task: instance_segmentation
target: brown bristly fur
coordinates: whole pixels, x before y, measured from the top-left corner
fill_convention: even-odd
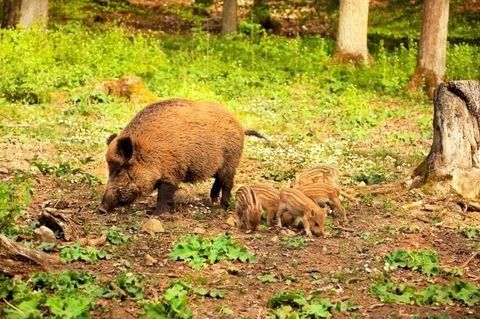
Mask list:
[[[298,188],[298,187],[320,182],[328,184],[334,187],[340,191],[339,175],[336,169],[330,166],[324,165],[320,165],[313,168],[304,171],[297,176],[291,183],[291,187]]]
[[[236,214],[239,227],[243,229],[257,230],[261,220],[262,208],[261,204],[252,188],[245,186],[241,186],[236,193]]]
[[[289,212],[293,217],[302,216],[302,222],[307,236],[312,238],[312,229],[316,235],[324,235],[326,214],[325,210],[317,205],[309,198],[300,191],[292,188],[281,189],[279,196],[279,205],[276,217],[277,226],[281,228],[282,224],[281,218],[284,212]]]
[[[265,210],[267,216],[266,221],[267,221],[267,225],[271,225],[277,211],[278,210],[279,192],[278,190],[271,186],[262,184],[254,185],[250,186],[250,187],[255,193],[262,206],[263,210]]]
[[[109,169],[109,178],[102,202],[102,210],[109,211],[117,206],[129,204],[142,195],[149,195],[154,189],[158,189],[157,213],[170,209],[173,202],[173,195],[179,182],[193,183],[205,180],[211,177],[215,177],[210,196],[214,203],[222,190],[221,202],[224,207],[228,206],[230,195],[236,169],[239,164],[243,149],[245,130],[232,113],[220,104],[212,102],[173,99],[151,104],[140,111],[118,135],[114,134],[109,138],[106,158]]]
[[[326,205],[330,206],[332,209],[336,209],[341,215],[344,221],[347,220],[345,207],[344,209],[339,199],[339,190],[329,184],[325,183],[315,183],[298,187],[297,189],[299,190],[316,203],[321,206]]]

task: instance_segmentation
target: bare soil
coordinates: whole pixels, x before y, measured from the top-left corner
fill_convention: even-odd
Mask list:
[[[340,225],[334,215],[334,224],[346,230],[329,228],[327,238],[315,238],[299,250],[280,246],[279,239],[291,235],[273,228],[247,234],[227,224],[226,220],[233,212],[211,207],[208,201],[209,182],[194,186],[184,185],[178,196],[175,212],[158,216],[167,231],[152,236],[140,230],[143,223],[150,218],[155,202],[154,196],[106,215],[97,210],[103,186],[92,189],[87,186],[58,181],[50,177],[38,176],[33,199],[23,224],[30,223],[42,210],[55,209],[70,216],[92,238],[114,226],[135,239],[131,242],[117,246],[106,245],[101,247],[112,253],[112,259],[100,261],[93,265],[80,262],[58,266],[58,270],[68,268],[90,271],[99,278],[110,279],[127,270],[142,276],[146,282],[145,299],[154,299],[160,296],[174,279],[184,279],[208,288],[222,289],[226,291],[225,299],[213,299],[191,295],[189,303],[196,318],[223,318],[218,309],[225,305],[234,311],[234,317],[267,318],[267,299],[282,290],[299,290],[305,292],[320,290],[331,300],[353,300],[360,308],[353,313],[334,313],[335,318],[351,317],[372,318],[408,318],[412,315],[440,314],[447,313],[452,318],[478,318],[480,307],[472,308],[459,305],[432,307],[381,303],[368,293],[368,288],[378,282],[382,272],[383,256],[398,248],[414,250],[430,247],[440,254],[442,266],[463,268],[465,272],[463,279],[480,286],[480,257],[473,258],[468,264],[463,264],[476,252],[471,242],[459,235],[454,226],[460,221],[472,226],[479,225],[480,212],[465,212],[452,200],[404,191],[372,197],[373,201],[360,199],[368,197],[368,188],[345,187],[346,192],[357,195],[357,202],[344,201],[348,206],[348,223]],[[205,236],[228,233],[257,255],[257,262],[252,264],[221,262],[196,271],[183,262],[170,260],[168,255],[172,246],[182,235],[194,232],[197,227],[205,230]],[[141,308],[132,300],[121,301],[101,299],[94,313],[93,318],[134,318]],[[423,282],[417,273],[408,271],[394,271],[391,276],[399,282]],[[265,274],[272,274],[281,279],[274,283],[263,283],[257,278]],[[145,260],[146,253],[159,260],[157,265],[147,266]],[[247,183],[248,175],[240,172],[237,177],[237,185]],[[401,226],[418,230],[392,232],[387,230]],[[393,208],[385,208],[385,199],[391,199],[395,204]],[[240,171],[248,171],[248,161],[243,161]],[[446,282],[440,277],[432,279],[433,282]],[[24,276],[33,270],[27,266]],[[399,208],[407,203],[406,209]]]

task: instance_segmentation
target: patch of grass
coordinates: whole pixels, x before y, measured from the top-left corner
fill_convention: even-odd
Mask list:
[[[94,247],[82,247],[78,242],[71,246],[67,246],[62,248],[60,254],[60,260],[64,263],[68,263],[79,260],[84,261],[88,263],[96,263],[100,259],[110,259],[110,255],[104,251],[100,249],[100,250]]]
[[[473,241],[480,240],[480,227],[463,227],[465,228],[460,228],[458,231],[460,234],[469,240],[475,240]]]
[[[315,294],[305,295],[304,293],[297,291],[283,291],[285,292],[280,292],[274,296],[269,298],[268,303],[268,308],[270,308],[269,317],[281,319],[288,318],[330,318],[335,311],[342,312],[356,310],[357,306],[352,302],[346,302],[338,301],[333,304],[329,299],[320,298]]]
[[[201,237],[203,236],[189,234],[183,237],[175,243],[171,250],[169,257],[174,260],[182,260],[187,261],[190,266],[194,269],[200,269],[206,266],[206,264],[213,264],[225,260],[232,261],[237,260],[241,262],[246,262],[253,263],[255,260],[255,256],[251,253],[241,244],[231,239],[229,235],[221,235],[211,238]]]
[[[67,162],[63,162],[56,165],[52,165],[38,161],[37,161],[36,157],[30,161],[31,165],[35,167],[44,175],[50,175],[60,179],[69,181],[71,183],[80,183],[84,182],[91,186],[101,185],[102,181],[98,178],[86,172],[82,169],[77,167],[72,166],[72,164]]]
[[[366,184],[367,185],[379,184],[388,180],[384,173],[378,172],[370,172],[366,173],[362,173],[354,176],[353,179],[357,182],[362,182]]]
[[[18,233],[19,229],[16,220],[24,213],[24,208],[29,204],[32,193],[32,184],[30,178],[24,173],[18,171],[10,181],[0,181],[0,233],[11,235]]]

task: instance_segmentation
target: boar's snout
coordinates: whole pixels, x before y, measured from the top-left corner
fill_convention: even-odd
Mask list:
[[[107,190],[104,195],[102,199],[101,206],[100,204],[99,210],[104,213],[106,213],[111,212],[114,208],[118,206],[118,204],[113,193]]]

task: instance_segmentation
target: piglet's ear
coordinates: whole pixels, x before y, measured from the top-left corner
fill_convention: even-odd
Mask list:
[[[123,157],[126,161],[129,161],[132,156],[133,152],[133,146],[131,138],[127,136],[127,137],[120,138],[117,142],[117,153]]]
[[[109,144],[118,136],[116,135],[118,134],[114,133],[112,134],[107,138],[106,143],[107,145],[111,145]]]

